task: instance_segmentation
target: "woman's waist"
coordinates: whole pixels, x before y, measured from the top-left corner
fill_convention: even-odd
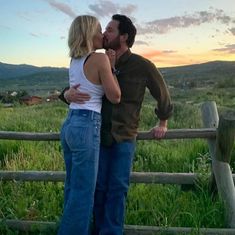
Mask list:
[[[100,114],[101,112],[101,108],[102,104],[101,100],[97,101],[93,100],[94,101],[88,100],[90,101],[87,101],[83,104],[74,103],[70,103],[69,108],[72,110],[85,110],[92,111],[96,112]]]
[[[95,119],[99,119],[101,118],[101,114],[100,113],[95,111],[96,110],[82,109],[71,109],[70,107],[68,114],[68,118],[71,118],[72,116],[83,117],[88,118],[92,120]]]

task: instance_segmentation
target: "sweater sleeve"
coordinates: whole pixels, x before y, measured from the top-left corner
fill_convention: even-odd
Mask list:
[[[155,108],[155,112],[159,119],[162,120],[166,120],[172,115],[173,111],[173,103],[172,105],[170,94],[162,75],[155,65],[149,61],[148,67],[147,72],[148,70],[147,82],[147,86],[152,96],[156,99],[157,103],[156,107]]]
[[[65,91],[69,90],[69,87],[65,87],[67,88],[64,88],[58,97],[60,100],[69,105],[69,104],[65,98],[64,95]]]

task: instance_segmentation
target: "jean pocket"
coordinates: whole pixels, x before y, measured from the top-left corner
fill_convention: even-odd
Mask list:
[[[83,148],[89,144],[89,136],[88,127],[70,125],[67,129],[65,135],[66,141],[69,146],[70,147],[72,151],[77,151],[82,148]]]

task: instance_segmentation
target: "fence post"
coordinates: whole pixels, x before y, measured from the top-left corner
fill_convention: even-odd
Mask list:
[[[235,117],[234,113],[228,113],[225,115],[220,117],[220,122],[219,119],[218,114],[215,102],[205,102],[202,106],[202,115],[204,126],[208,128],[213,127],[217,128],[217,135],[216,139],[208,139],[209,150],[212,160],[212,171],[211,188],[214,193],[217,185],[220,196],[225,204],[225,209],[227,218],[227,222],[229,227],[235,228],[235,192],[231,169],[229,164],[230,160],[230,155],[232,148],[234,140],[235,124]],[[216,179],[216,184],[214,183]]]
[[[224,201],[227,219],[228,226],[235,229],[235,191],[233,179],[231,169],[229,164],[231,156],[231,151],[233,146],[235,133],[235,112],[227,113],[220,117],[219,125],[217,133],[216,142],[216,151],[215,158],[212,162],[213,169],[215,176],[218,189],[220,195],[223,201]]]
[[[219,118],[216,103],[213,101],[204,102],[201,108],[202,113],[202,117],[203,123],[205,128],[218,128],[219,120]],[[216,140],[217,139],[207,139],[208,144],[209,148],[210,155],[212,159],[215,158]],[[217,192],[217,188],[214,174],[212,169],[209,185],[209,189],[212,193],[213,195]]]

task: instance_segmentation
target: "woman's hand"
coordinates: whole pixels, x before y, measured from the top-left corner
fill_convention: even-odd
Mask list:
[[[114,50],[110,49],[108,49],[107,51],[106,49],[106,54],[108,57],[110,61],[111,67],[111,68],[115,69],[116,57],[116,52]]]

